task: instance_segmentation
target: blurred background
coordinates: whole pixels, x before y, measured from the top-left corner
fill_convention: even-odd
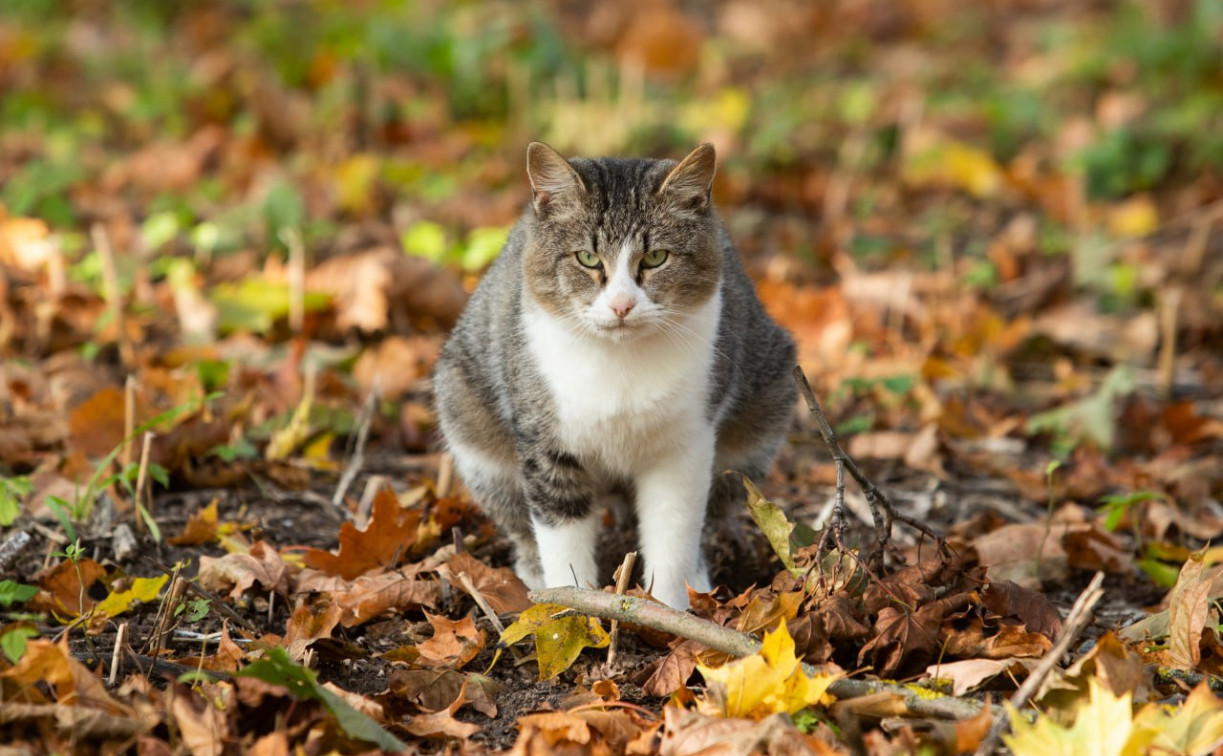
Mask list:
[[[13,0],[0,6],[0,266],[0,350],[36,363],[56,353],[119,373],[142,365],[195,366],[204,389],[233,385],[222,366],[298,336],[342,351],[306,350],[361,386],[403,393],[428,374],[440,339],[527,200],[524,146],[538,138],[571,155],[627,154],[678,158],[704,140],[718,149],[717,203],[767,305],[800,339],[802,360],[850,430],[936,427],[950,436],[1013,436],[1033,411],[1066,406],[1105,388],[1121,397],[1143,386],[1152,397],[1219,400],[1223,327],[1223,258],[1217,221],[1223,206],[1223,5],[1211,0],[1061,2],[1057,0],[835,0],[393,2],[386,0],[242,0],[172,3],[161,0]],[[1031,432],[1052,432],[1062,451],[1084,444],[1107,448],[1116,440],[1088,421],[1084,430],[1063,418]],[[420,446],[430,424],[423,408],[407,433]]]

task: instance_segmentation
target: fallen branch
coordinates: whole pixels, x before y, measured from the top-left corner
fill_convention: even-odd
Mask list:
[[[763,643],[756,638],[646,599],[569,587],[530,591],[528,595],[533,602],[562,605],[592,616],[645,626],[693,640],[712,649],[739,658],[758,653]],[[969,719],[980,714],[984,704],[975,700],[947,697],[911,686],[840,678],[831,684],[828,691],[841,700],[880,693],[888,693],[901,697],[907,710],[913,715],[960,720]],[[810,676],[820,672],[805,662],[802,669]],[[1002,713],[1001,707],[990,707],[997,715]]]

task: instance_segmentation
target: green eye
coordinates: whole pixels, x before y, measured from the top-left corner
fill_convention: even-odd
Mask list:
[[[578,262],[585,267],[595,269],[602,267],[602,263],[599,257],[596,253],[590,251],[582,250],[575,253]]]
[[[642,267],[647,268],[655,268],[660,266],[669,258],[669,251],[665,249],[653,249],[646,252],[643,256],[641,262]]]

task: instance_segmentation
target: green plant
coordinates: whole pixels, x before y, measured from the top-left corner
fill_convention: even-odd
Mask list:
[[[31,493],[33,485],[30,479],[26,476],[17,476],[10,478],[0,478],[0,526],[6,527],[12,524],[20,513],[22,499]]]
[[[6,608],[14,604],[24,603],[37,594],[38,590],[36,586],[21,584],[9,579],[0,580],[0,604]]]

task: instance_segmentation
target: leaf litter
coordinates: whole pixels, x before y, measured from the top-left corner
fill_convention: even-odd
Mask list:
[[[0,81],[8,92],[0,149],[0,567],[1,694],[3,739],[35,752],[391,751],[554,753],[967,753],[983,744],[996,711],[980,705],[1009,697],[1063,635],[1061,614],[1096,569],[1109,575],[1095,620],[1022,708],[1005,743],[1014,753],[1211,753],[1221,740],[1218,535],[1223,527],[1220,265],[1217,94],[1209,78],[1218,21],[1197,1],[1166,9],[997,3],[952,14],[935,6],[725,1],[701,10],[670,2],[642,4],[446,6],[403,13],[382,5],[304,16],[283,8],[76,9],[45,19],[34,6],[0,14]],[[708,540],[718,591],[692,597],[692,621],[765,639],[738,659],[668,628],[625,622],[613,664],[604,620],[560,606],[534,605],[508,565],[508,546],[474,507],[437,445],[427,380],[442,338],[524,202],[518,146],[540,137],[569,152],[668,154],[711,140],[722,156],[716,198],[770,312],[797,336],[801,360],[847,449],[906,515],[946,535],[938,544],[898,524],[884,569],[818,547],[838,478],[810,418],[802,415],[770,478],[748,482],[750,507]],[[873,535],[867,503],[850,488],[848,544],[868,553]],[[966,705],[952,718],[913,704],[917,696]],[[631,548],[630,528],[617,527],[605,563]],[[130,64],[131,40],[165,67]],[[341,474],[357,460],[353,485],[332,505]]]

